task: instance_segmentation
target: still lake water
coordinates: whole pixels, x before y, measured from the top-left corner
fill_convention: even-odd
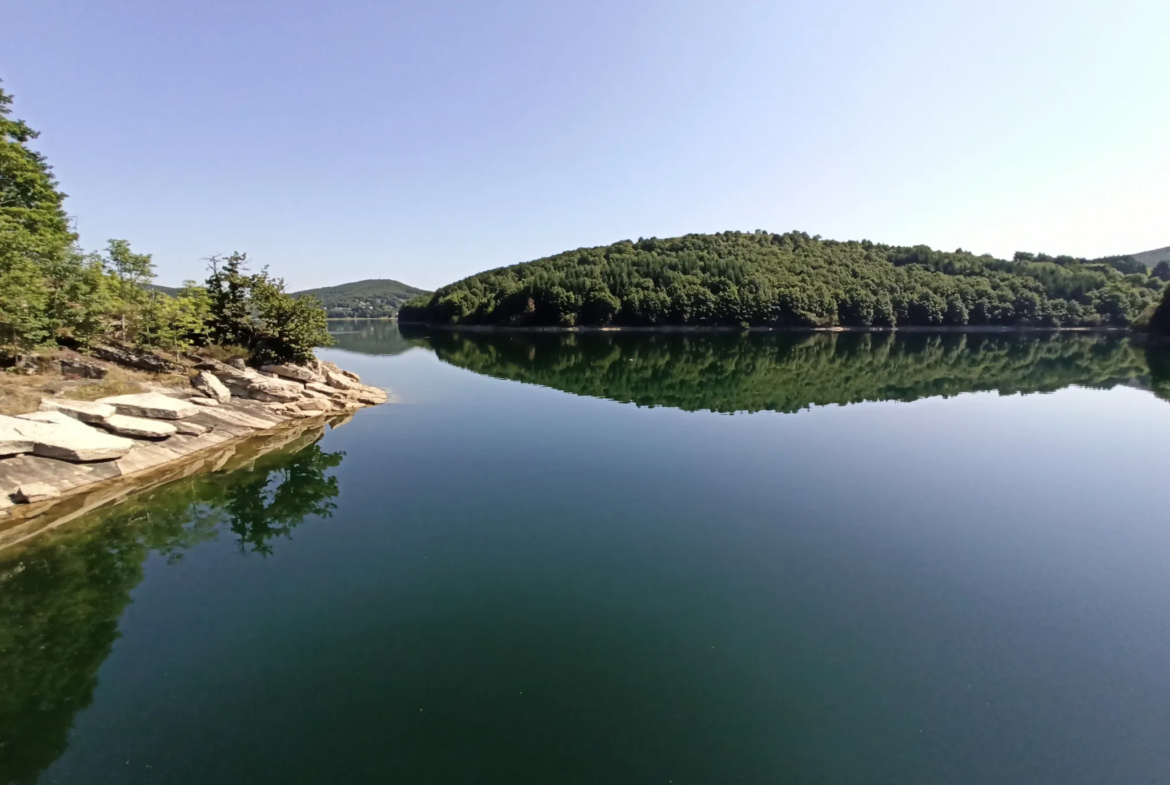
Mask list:
[[[340,427],[311,429],[284,448],[249,447],[214,473],[179,481],[77,520],[0,554],[0,783],[771,783],[862,784],[1161,783],[1170,781],[1170,402],[1170,358],[1121,337],[1105,335],[486,335],[399,331],[389,323],[335,323],[339,346],[321,353],[395,393],[399,403],[361,411]]]

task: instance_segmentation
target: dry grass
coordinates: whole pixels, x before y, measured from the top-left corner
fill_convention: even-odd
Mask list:
[[[51,377],[47,375],[21,376],[5,373],[0,373],[0,414],[10,416],[37,410],[41,399],[47,394],[43,391],[39,391],[35,388],[52,381]]]
[[[187,376],[180,374],[156,374],[128,369],[112,364],[98,362],[109,370],[106,379],[98,380],[68,378],[53,370],[31,375],[22,375],[0,372],[0,414],[9,416],[36,411],[42,398],[57,395],[69,399],[90,401],[109,396],[144,392],[151,386],[185,386],[188,382]],[[78,356],[74,353],[62,351],[48,356],[50,362],[45,363],[45,368],[56,369],[60,359]],[[85,360],[93,362],[92,357]]]
[[[246,348],[238,346],[230,346],[211,345],[206,347],[202,347],[196,350],[197,354],[220,362],[227,363],[234,359],[238,358],[247,361],[251,358],[250,352]]]

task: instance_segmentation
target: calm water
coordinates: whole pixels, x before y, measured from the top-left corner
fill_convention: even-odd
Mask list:
[[[605,335],[400,334],[392,323],[337,324],[339,348],[323,353],[396,393],[401,403],[360,411],[350,423],[312,429],[278,450],[259,439],[211,473],[154,489],[0,553],[0,782],[121,783],[802,783],[851,784],[1161,783],[1170,781],[1170,531],[1165,494],[1170,468],[1170,361],[1120,337]]]

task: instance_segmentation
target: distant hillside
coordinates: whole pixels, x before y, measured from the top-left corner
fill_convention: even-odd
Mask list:
[[[1166,282],[1129,256],[1097,260],[1023,252],[1008,261],[964,251],[940,252],[925,246],[897,247],[862,241],[837,242],[799,232],[778,234],[756,231],[628,240],[601,247],[577,249],[534,261],[488,271],[439,288],[433,295],[416,297],[401,307],[400,322],[525,327],[700,325],[796,327],[970,325],[1072,327],[1129,325],[1160,297]]]
[[[318,297],[325,306],[329,318],[390,318],[396,316],[401,305],[411,298],[428,292],[391,279],[371,279],[328,287],[293,292],[293,296],[312,295]]]
[[[1136,260],[1146,266],[1151,268],[1159,262],[1164,261],[1170,262],[1170,246],[1162,248],[1134,254],[1130,255]]]
[[[145,288],[162,293],[171,297],[177,297],[182,289],[176,287],[172,287],[155,284],[147,284]]]

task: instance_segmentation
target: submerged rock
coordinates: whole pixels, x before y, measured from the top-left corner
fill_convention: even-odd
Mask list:
[[[143,393],[115,396],[101,399],[97,402],[113,405],[117,409],[117,413],[129,416],[168,420],[184,419],[198,413],[198,408],[190,403],[158,393]]]

